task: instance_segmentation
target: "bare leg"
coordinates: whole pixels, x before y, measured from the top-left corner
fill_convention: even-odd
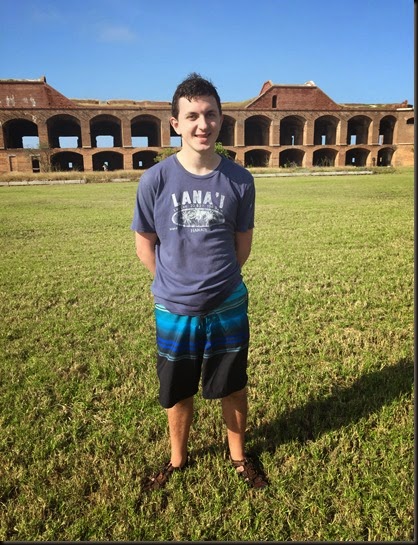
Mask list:
[[[193,416],[193,397],[191,397],[177,403],[177,404],[167,410],[171,448],[171,462],[174,467],[182,467],[185,463],[187,459],[187,447],[190,428]]]
[[[227,428],[228,443],[231,457],[234,460],[243,460],[245,457],[245,450],[244,446],[245,440],[245,434],[247,418],[247,392],[245,388],[221,399],[223,415]]]

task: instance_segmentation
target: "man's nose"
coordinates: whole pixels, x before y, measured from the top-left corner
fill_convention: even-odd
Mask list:
[[[207,116],[201,115],[199,118],[199,127],[200,129],[204,129],[207,128],[208,124],[206,117]]]

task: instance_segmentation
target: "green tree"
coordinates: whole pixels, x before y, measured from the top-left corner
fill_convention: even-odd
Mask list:
[[[216,142],[215,145],[215,151],[216,153],[229,159],[230,159],[230,156],[228,150],[224,148],[223,144],[220,142]]]
[[[178,151],[178,149],[176,148],[168,147],[170,148],[165,148],[161,150],[160,151],[156,156],[154,159],[155,164],[156,163],[160,162]]]

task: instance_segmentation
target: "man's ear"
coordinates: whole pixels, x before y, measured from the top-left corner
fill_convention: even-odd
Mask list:
[[[170,118],[170,123],[171,125],[179,136],[181,136],[181,134],[178,130],[178,127],[179,123],[177,119],[173,117]]]

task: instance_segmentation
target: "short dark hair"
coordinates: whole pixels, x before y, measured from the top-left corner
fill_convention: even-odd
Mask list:
[[[222,110],[220,98],[215,87],[210,80],[204,79],[200,74],[193,72],[182,82],[178,85],[172,100],[172,116],[177,119],[179,112],[179,99],[182,97],[187,98],[189,101],[198,97],[205,96],[213,96],[217,103],[219,109],[219,113],[222,114]]]

